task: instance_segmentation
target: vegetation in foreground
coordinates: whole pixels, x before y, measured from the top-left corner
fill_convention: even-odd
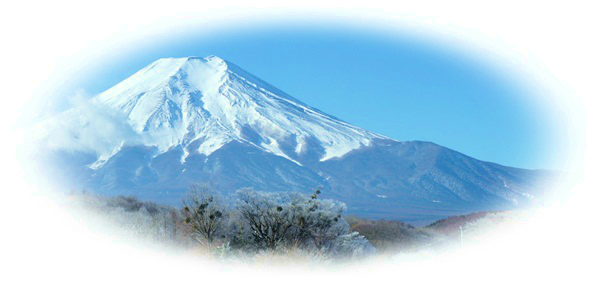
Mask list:
[[[70,195],[71,203],[99,215],[136,240],[149,240],[185,250],[198,250],[220,258],[255,259],[262,255],[301,255],[305,257],[322,259],[359,259],[374,255],[414,251],[442,243],[455,242],[460,232],[479,220],[489,216],[490,212],[483,212],[441,220],[424,227],[415,227],[399,221],[369,220],[343,215],[345,204],[333,200],[319,199],[319,190],[310,196],[294,192],[261,192],[248,189],[238,190],[232,200],[228,199],[206,186],[193,185],[184,201],[181,209],[140,201],[134,197],[106,197],[84,193],[74,193]]]

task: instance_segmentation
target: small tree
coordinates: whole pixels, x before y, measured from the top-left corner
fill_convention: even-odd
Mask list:
[[[332,200],[327,200],[317,199],[320,192],[318,189],[310,198],[304,195],[295,193],[291,195],[292,203],[291,208],[295,210],[294,214],[294,228],[290,236],[296,244],[301,244],[307,247],[312,247],[321,250],[332,243],[338,236],[348,233],[350,227],[341,215],[345,209],[345,204]]]
[[[217,235],[221,228],[223,222],[225,206],[215,191],[204,185],[196,184],[191,186],[186,198],[183,202],[184,203],[183,214],[185,219],[184,223],[190,227],[193,239],[210,248]]]
[[[237,191],[238,200],[237,209],[240,218],[246,225],[257,248],[266,248],[273,249],[282,244],[295,246],[304,248],[322,250],[329,247],[335,239],[341,235],[348,233],[349,226],[341,216],[345,208],[345,204],[331,200],[321,200],[316,197],[320,194],[318,190],[310,196],[294,192],[258,192],[248,189]]]
[[[290,205],[286,195],[279,193],[257,192],[250,189],[242,189],[237,192],[238,201],[237,208],[240,217],[247,225],[251,233],[251,235],[257,248],[267,248],[273,250],[285,240],[289,230],[293,225],[293,212],[289,207]]]

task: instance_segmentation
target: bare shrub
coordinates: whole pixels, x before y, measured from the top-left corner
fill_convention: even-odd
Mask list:
[[[206,246],[210,247],[221,230],[225,215],[225,206],[219,195],[209,187],[205,185],[196,184],[191,186],[184,203],[183,213],[184,219],[184,223],[188,225],[191,231],[193,239]]]

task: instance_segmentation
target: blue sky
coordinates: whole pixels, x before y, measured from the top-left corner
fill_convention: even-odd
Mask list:
[[[530,98],[530,90],[503,75],[492,67],[448,47],[397,34],[347,29],[285,26],[280,28],[244,28],[214,33],[196,33],[192,30],[183,35],[134,46],[104,62],[97,62],[69,85],[72,90],[83,89],[91,95],[102,92],[158,58],[172,57],[216,55],[234,63],[298,99],[329,114],[361,127],[402,141],[417,140],[431,141],[479,159],[522,168],[555,168],[549,153],[552,149],[551,126]]]

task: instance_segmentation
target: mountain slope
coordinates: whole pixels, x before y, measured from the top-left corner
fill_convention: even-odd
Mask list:
[[[51,180],[64,175],[61,185],[71,188],[88,188],[108,194],[131,194],[161,202],[176,203],[191,182],[210,182],[225,192],[232,192],[242,187],[251,187],[262,190],[294,190],[309,192],[320,186],[323,195],[346,202],[350,212],[368,217],[418,221],[431,220],[481,209],[506,209],[530,203],[539,192],[538,183],[548,177],[547,173],[506,167],[477,160],[432,143],[418,142],[400,142],[351,125],[304,104],[231,63],[214,56],[204,58],[194,57],[160,59],[83,105],[78,106],[40,124],[33,132],[33,139],[44,145],[36,149],[36,158],[45,160]]]

